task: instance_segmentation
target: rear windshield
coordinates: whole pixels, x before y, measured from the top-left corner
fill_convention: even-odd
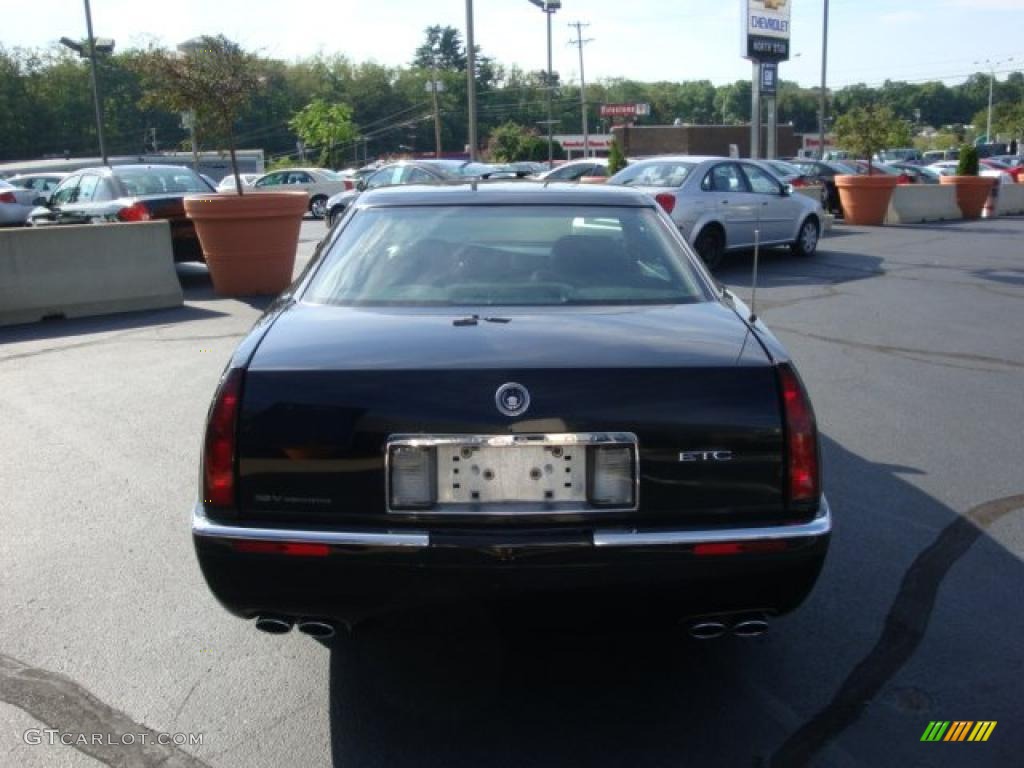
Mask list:
[[[628,186],[663,187],[679,187],[696,165],[692,163],[680,162],[654,162],[652,163],[642,163],[628,166],[613,177],[608,183]]]
[[[359,211],[335,239],[304,298],[312,302],[352,306],[615,305],[692,303],[710,298],[679,241],[674,238],[653,209],[575,206],[443,206],[375,208]]]
[[[200,177],[188,169],[168,167],[163,168],[129,169],[114,169],[114,175],[122,185],[126,194],[130,196],[158,194],[209,192],[210,188]]]

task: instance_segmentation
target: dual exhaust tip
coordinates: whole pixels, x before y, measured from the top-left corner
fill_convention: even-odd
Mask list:
[[[724,617],[710,617],[691,620],[687,626],[688,633],[693,639],[704,640],[716,639],[730,633],[734,636],[747,639],[763,636],[768,632],[769,624],[765,614],[750,614],[732,618]]]
[[[262,615],[256,618],[255,626],[259,630],[271,634],[279,635],[286,634],[292,630],[293,626],[297,626],[299,631],[311,637],[318,639],[331,639],[336,633],[334,625],[326,621],[314,619],[303,619],[296,622],[293,618],[268,615]]]

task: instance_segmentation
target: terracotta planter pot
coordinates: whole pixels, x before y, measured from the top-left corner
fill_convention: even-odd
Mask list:
[[[193,221],[217,294],[230,296],[249,295],[277,295],[291,284],[301,222],[308,205],[308,194],[304,190],[240,195],[232,194],[187,197],[184,202],[186,213]]]
[[[898,181],[897,175],[837,175],[834,180],[839,193],[845,223],[859,225],[880,226],[884,222],[891,198]]]
[[[941,176],[940,183],[944,185],[954,185],[956,189],[956,197],[958,206],[964,219],[980,219],[983,208],[994,184],[998,179],[980,176]]]

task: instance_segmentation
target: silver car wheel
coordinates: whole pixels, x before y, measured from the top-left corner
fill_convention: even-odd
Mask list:
[[[814,255],[819,239],[819,230],[817,221],[813,218],[808,218],[801,226],[797,241],[793,244],[792,249],[796,255],[808,257]]]

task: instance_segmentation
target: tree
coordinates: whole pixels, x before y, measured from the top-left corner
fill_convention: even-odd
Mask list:
[[[438,68],[463,72],[467,69],[467,57],[460,33],[457,29],[449,26],[434,25],[429,27],[425,30],[426,40],[416,50],[412,66],[424,69]]]
[[[547,157],[547,141],[538,136],[535,132],[510,121],[492,130],[488,143],[488,153],[492,160],[503,163],[522,161],[537,161]],[[561,154],[561,150],[559,146],[556,155]]]
[[[977,149],[972,145],[967,144],[962,146],[960,150],[956,174],[959,176],[979,176],[979,157]]]
[[[614,175],[627,166],[628,162],[622,152],[617,139],[613,138],[610,146],[608,160],[608,172],[609,176]]]
[[[307,146],[320,148],[319,164],[334,168],[335,164],[334,151],[337,145],[355,141],[358,137],[358,131],[352,120],[352,110],[348,105],[341,103],[329,104],[322,99],[315,99],[295,115],[289,122],[289,126]]]
[[[236,154],[236,123],[242,110],[248,106],[261,83],[261,67],[259,59],[222,35],[200,37],[182,53],[174,53],[162,48],[151,48],[136,61],[148,90],[142,101],[146,105],[158,106],[173,112],[194,111],[197,131],[209,140],[227,142],[238,194],[243,195],[243,185],[240,178]]]
[[[870,106],[856,108],[837,119],[835,129],[839,146],[853,153],[856,157],[867,159],[870,173],[872,160],[876,153],[888,147],[892,138],[899,135],[899,130],[906,130],[905,125],[896,118],[889,107]]]

